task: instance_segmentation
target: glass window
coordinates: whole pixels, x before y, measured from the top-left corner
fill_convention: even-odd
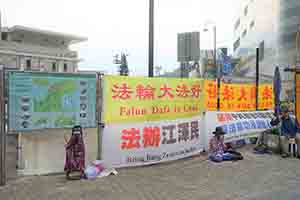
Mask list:
[[[242,37],[245,37],[247,34],[247,29],[245,29],[242,34]]]
[[[32,60],[28,59],[26,61],[26,69],[29,70],[31,69],[31,61]]]
[[[264,59],[264,41],[262,41],[259,45],[259,61],[263,61]]]
[[[292,17],[295,16],[299,16],[299,11],[300,7],[299,5],[294,7],[293,7],[285,10],[281,12],[281,20],[287,20]]]
[[[55,72],[57,71],[56,63],[54,61],[52,64],[52,71]]]
[[[238,38],[234,43],[233,48],[234,46],[234,52],[238,47],[239,49],[240,43],[240,38]]]
[[[7,41],[8,38],[8,34],[6,32],[2,32],[1,37],[2,40]]]
[[[250,24],[250,28],[252,29],[254,27],[255,23],[254,19]]]
[[[288,48],[288,49],[293,48],[291,49],[295,48],[295,42],[296,36],[296,32],[290,32],[292,33],[288,33],[280,36],[280,38],[279,43],[281,47]]]
[[[64,72],[66,72],[68,71],[68,68],[67,63],[64,63],[64,70],[63,68]]]
[[[244,10],[244,15],[247,16],[248,12],[248,6],[246,6]]]
[[[238,28],[240,24],[240,19],[238,19],[235,24],[234,28],[235,30],[238,29]]]

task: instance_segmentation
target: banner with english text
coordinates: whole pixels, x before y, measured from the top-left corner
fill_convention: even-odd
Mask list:
[[[252,111],[256,110],[256,84],[243,84],[225,83],[221,83],[220,88],[220,111],[234,112],[243,111]],[[260,84],[258,92],[258,106],[259,110],[268,110],[274,108],[274,103],[273,84]],[[217,111],[217,82],[210,80],[205,80],[205,109],[208,111]]]
[[[131,123],[125,124],[109,124],[105,126],[102,139],[102,158],[107,165],[117,168],[122,167],[145,165],[180,159],[197,154],[203,150],[204,144],[202,129],[202,125],[203,121],[201,116],[194,116],[196,117],[173,120]]]
[[[105,76],[103,92],[104,96],[103,113],[104,123],[109,124],[129,123],[151,121],[170,120],[182,118],[187,118],[199,115],[202,113],[204,104],[204,81],[201,79],[190,79],[168,78],[126,77],[128,76]]]

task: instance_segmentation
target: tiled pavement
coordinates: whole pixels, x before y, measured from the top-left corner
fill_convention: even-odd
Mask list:
[[[125,200],[201,200],[209,199],[214,200],[236,199],[251,200],[257,199],[262,200],[266,199],[275,200],[293,200],[300,199],[300,159],[284,159],[275,155],[254,155],[249,148],[242,150],[245,157],[244,161],[215,164],[208,161],[203,156],[191,158],[174,162],[145,167],[131,168],[118,170],[119,174],[116,176],[112,176],[92,181],[66,181],[64,176],[38,176],[21,178],[15,181],[9,182],[7,186],[0,188],[0,200],[82,200],[116,200],[120,199]]]

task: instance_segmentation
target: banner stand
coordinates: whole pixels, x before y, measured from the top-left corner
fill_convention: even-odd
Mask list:
[[[96,92],[96,104],[97,112],[96,110],[97,116],[96,115],[97,123],[97,160],[101,160],[102,158],[102,138],[104,126],[104,123],[102,123],[102,117],[103,99],[103,79],[104,74],[100,73],[97,73]]]
[[[5,74],[3,66],[0,66],[0,186],[2,186],[6,184],[6,140],[5,121],[5,91],[4,93],[5,89]]]

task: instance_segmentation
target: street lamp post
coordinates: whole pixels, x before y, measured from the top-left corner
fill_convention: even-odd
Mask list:
[[[154,0],[149,0],[149,41],[148,64],[148,75],[149,77],[153,77],[154,61]]]
[[[213,59],[214,65],[217,70],[217,109],[219,112],[220,108],[220,93],[221,77],[221,72],[220,67],[217,63],[217,53],[216,40],[216,36],[217,32],[216,25],[214,25],[213,28],[214,45],[213,55]],[[202,31],[206,32],[209,30],[206,28]]]

